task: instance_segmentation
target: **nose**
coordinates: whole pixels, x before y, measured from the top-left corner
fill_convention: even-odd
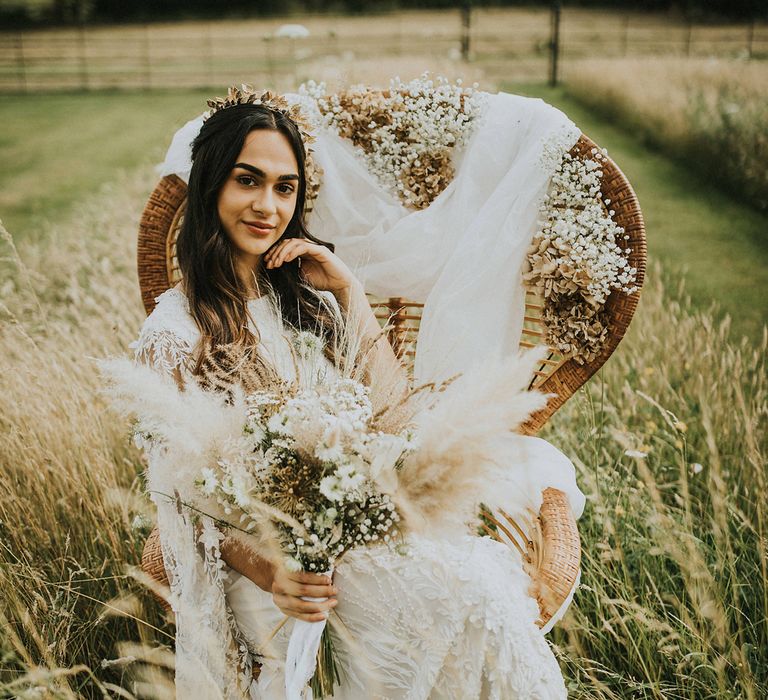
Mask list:
[[[260,213],[265,218],[272,216],[277,212],[276,205],[275,196],[271,188],[259,188],[254,194],[251,205],[252,210],[256,213]]]

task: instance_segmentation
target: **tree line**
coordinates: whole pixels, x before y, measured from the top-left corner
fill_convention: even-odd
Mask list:
[[[31,2],[27,0],[1,0],[0,5],[0,27],[73,25],[85,23],[105,24],[127,22],[144,22],[192,19],[238,18],[312,13],[371,14],[392,12],[401,9],[459,9],[463,7],[548,6],[554,4],[545,0],[538,2],[516,0],[161,0],[54,0]],[[768,19],[768,3],[764,0],[646,0],[641,4],[634,0],[564,0],[561,4],[564,8],[575,7],[603,8],[614,10],[665,12],[676,18],[687,18],[697,21]]]

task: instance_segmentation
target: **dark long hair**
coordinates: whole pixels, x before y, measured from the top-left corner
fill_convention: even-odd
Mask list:
[[[186,209],[177,244],[177,257],[191,313],[202,334],[194,374],[200,375],[204,356],[215,356],[217,347],[227,346],[242,351],[242,355],[256,357],[258,340],[248,328],[247,290],[237,274],[232,245],[223,229],[218,213],[218,194],[230,175],[249,132],[258,129],[276,130],[287,137],[297,162],[299,178],[295,211],[281,238],[304,238],[334,250],[333,244],[316,239],[307,230],[304,219],[307,183],[305,169],[306,156],[302,139],[296,124],[284,114],[259,104],[242,104],[219,110],[206,120],[192,145],[192,167],[188,184]],[[338,327],[326,303],[301,280],[297,261],[293,260],[277,268],[267,269],[262,260],[256,273],[260,288],[271,287],[277,297],[284,321],[289,327],[319,333],[326,341],[326,353],[332,361]]]

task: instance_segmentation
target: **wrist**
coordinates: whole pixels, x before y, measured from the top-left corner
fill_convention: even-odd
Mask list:
[[[346,309],[354,298],[365,294],[362,284],[357,280],[353,280],[347,285],[332,291],[339,304],[342,308]]]

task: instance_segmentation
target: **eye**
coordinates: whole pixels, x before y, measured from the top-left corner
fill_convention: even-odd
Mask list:
[[[278,190],[283,194],[291,194],[295,189],[293,185],[287,183],[283,183],[278,185]]]
[[[236,177],[237,182],[245,186],[251,186],[257,184],[257,181],[255,177],[251,175],[240,175]]]

